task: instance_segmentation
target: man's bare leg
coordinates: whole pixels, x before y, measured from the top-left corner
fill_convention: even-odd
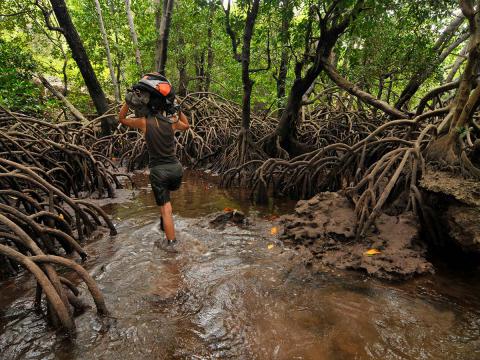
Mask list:
[[[171,203],[167,202],[162,206],[160,206],[160,211],[163,222],[163,226],[166,236],[167,240],[171,241],[175,240],[175,234]]]

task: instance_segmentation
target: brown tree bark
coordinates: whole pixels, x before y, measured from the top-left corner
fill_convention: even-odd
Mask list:
[[[274,135],[278,138],[281,148],[294,156],[307,150],[306,147],[296,141],[295,137],[296,127],[299,112],[302,105],[302,98],[305,93],[310,87],[318,76],[324,70],[322,59],[328,59],[338,39],[351,23],[363,9],[364,0],[358,0],[351,11],[341,14],[337,8],[338,2],[334,1],[327,11],[325,17],[319,19],[319,24],[321,31],[320,37],[316,43],[315,53],[313,63],[302,78],[301,70],[306,61],[306,54],[303,62],[297,63],[295,72],[296,77],[289,94],[286,107],[282,115],[278,124]],[[271,154],[278,155],[278,149],[274,150],[271,142],[265,146],[267,151]],[[305,54],[310,52],[308,48],[310,32],[307,31],[306,47]],[[278,143],[274,138],[274,144]]]
[[[179,73],[179,81],[177,93],[178,95],[183,97],[186,96],[187,92],[188,77],[187,72],[187,60],[184,51],[185,43],[184,38],[180,29],[178,40],[178,57],[177,66]]]
[[[211,81],[211,73],[213,65],[214,56],[213,47],[213,24],[215,11],[217,7],[217,3],[212,1],[209,5],[209,10],[207,16],[207,42],[206,47],[197,50],[194,54],[196,74],[196,92],[208,92],[210,87]]]
[[[213,39],[213,24],[216,8],[216,3],[212,1],[210,5],[207,34],[207,63],[205,71],[205,78],[204,91],[207,92],[209,91],[211,82],[211,76],[214,60],[214,54],[212,41]]]
[[[117,90],[119,94],[120,102],[122,97],[121,94],[121,83],[125,81],[124,74],[122,66],[122,62],[124,57],[121,51],[120,52],[119,35],[118,29],[115,25],[113,28],[114,33],[115,47],[114,46],[115,52],[115,62],[114,66],[116,71],[116,76]],[[116,14],[117,11],[115,5],[114,0],[108,0],[108,3],[111,14]]]
[[[200,92],[204,91],[205,75],[205,49],[199,49],[199,51],[194,53],[196,76],[197,81],[196,82],[196,92]]]
[[[238,53],[238,44],[236,36],[230,24],[230,1],[225,9],[226,19],[226,30],[231,39],[233,52],[235,60],[241,63],[242,69],[243,99],[242,97],[242,127],[244,130],[248,130],[250,126],[251,104],[251,94],[253,86],[253,80],[251,80],[250,75],[251,40],[253,35],[254,27],[258,13],[260,0],[253,0],[253,2],[248,4],[247,15],[244,27],[242,49],[241,54]]]
[[[157,11],[156,20],[158,27],[158,33],[156,49],[155,57],[156,59],[156,68],[159,73],[165,75],[165,69],[167,61],[168,44],[170,28],[173,12],[174,0],[164,0],[163,5],[163,10],[161,16],[159,15],[160,7],[158,7]]]
[[[280,44],[282,48],[281,53],[280,65],[279,66],[278,73],[275,77],[277,89],[277,99],[281,99],[285,97],[286,93],[286,81],[288,69],[288,62],[289,58],[288,53],[288,48],[289,34],[290,24],[293,17],[293,8],[291,0],[283,0],[281,9],[282,19],[282,23],[280,33],[279,35],[280,39]]]
[[[243,97],[242,106],[242,127],[245,129],[249,129],[250,125],[251,107],[251,94],[254,82],[250,77],[251,40],[253,35],[254,27],[258,13],[260,0],[253,0],[251,7],[247,13],[247,17],[245,23],[244,34],[243,39],[241,60],[242,68]]]
[[[480,64],[480,0],[476,5],[476,9],[472,0],[460,0],[459,2],[462,11],[469,23],[469,29],[470,37],[468,45],[468,53],[467,62],[463,73],[461,77],[457,92],[453,102],[450,106],[450,112],[439,127],[440,137],[430,145],[427,156],[431,160],[443,162],[454,165],[460,162],[480,178],[480,170],[473,167],[466,156],[464,147],[461,143],[460,138],[461,133],[471,126],[473,114],[480,105],[480,86],[476,79],[478,68]]]
[[[104,93],[94,71],[80,37],[72,21],[64,0],[50,0],[54,12],[62,32],[71,50],[74,59],[81,73],[96,109],[99,115],[102,115],[108,111],[108,103]],[[101,123],[103,136],[111,133],[114,121],[112,117],[108,117],[103,119]]]

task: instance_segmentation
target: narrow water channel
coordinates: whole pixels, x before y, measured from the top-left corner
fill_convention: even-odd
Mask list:
[[[181,189],[173,195],[173,202],[180,242],[176,252],[168,251],[161,245],[157,210],[146,181],[131,199],[105,206],[115,221],[119,233],[116,237],[102,236],[89,242],[86,248],[90,255],[85,267],[93,274],[104,294],[112,317],[102,319],[96,316],[93,308],[76,318],[77,329],[75,339],[69,340],[49,329],[43,317],[33,311],[34,288],[32,280],[20,282],[12,280],[0,284],[0,359],[333,359],[480,359],[480,291],[479,274],[439,274],[414,280],[400,285],[387,284],[356,273],[331,271],[313,274],[294,255],[295,250],[285,249],[271,234],[271,216],[291,211],[294,203],[283,201],[263,207],[249,205],[247,194],[237,190],[220,190],[215,184],[196,173],[189,173]],[[213,212],[221,211],[226,207],[241,209],[253,219],[253,224],[244,230],[230,225],[223,230],[208,228],[206,217]]]

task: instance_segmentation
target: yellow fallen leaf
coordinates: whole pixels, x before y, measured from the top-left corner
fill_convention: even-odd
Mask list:
[[[363,255],[367,256],[371,256],[382,253],[379,250],[375,249],[369,249],[368,251],[364,252],[364,254]]]
[[[267,248],[270,250],[275,246],[272,244],[268,244]]]
[[[60,213],[58,217],[62,220],[64,220],[64,218],[63,214]]]
[[[277,227],[272,227],[271,230],[271,235],[276,235],[278,231]]]

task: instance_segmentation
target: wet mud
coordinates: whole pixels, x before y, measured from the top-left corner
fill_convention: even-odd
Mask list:
[[[419,227],[413,215],[407,213],[397,216],[381,215],[376,222],[375,231],[370,232],[363,239],[356,239],[355,229],[356,217],[353,206],[347,198],[339,193],[321,193],[306,201],[299,201],[293,214],[284,216],[281,220],[284,226],[282,238],[286,245],[298,248],[302,246],[308,249],[312,256],[308,261],[314,266],[322,265],[342,269],[358,270],[363,271],[374,277],[387,280],[404,280],[415,276],[428,274],[433,272],[433,266],[426,258],[426,246],[420,242]]]
[[[435,236],[437,243],[443,246],[453,245],[458,248],[463,252],[480,256],[480,182],[463,178],[460,174],[455,174],[429,169],[423,177],[420,183],[424,196],[432,214],[429,226],[436,231]]]
[[[285,246],[278,238],[276,216],[292,212],[294,203],[282,201],[262,207],[249,205],[247,193],[237,190],[225,191],[198,175],[189,173],[181,189],[172,196],[179,242],[174,252],[164,249],[159,228],[158,212],[145,179],[129,199],[103,207],[114,217],[118,233],[116,238],[103,234],[86,245],[90,256],[85,265],[103,291],[112,316],[100,319],[91,309],[76,318],[76,336],[71,340],[50,329],[43,318],[33,311],[33,279],[23,282],[11,281],[0,283],[0,354],[2,359],[319,359],[480,359],[480,287],[477,273],[438,273],[395,285],[379,281],[360,273],[329,269],[314,272],[305,266],[303,250]],[[221,212],[226,208],[239,209],[249,218],[250,226],[240,226],[229,222],[222,228],[212,228],[209,223],[211,214]],[[78,283],[73,275],[66,273],[67,277]]]

